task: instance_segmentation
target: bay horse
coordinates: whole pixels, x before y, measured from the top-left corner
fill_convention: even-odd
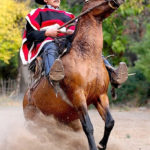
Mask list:
[[[61,58],[64,67],[65,73],[65,77],[59,84],[61,88],[64,92],[69,100],[71,104],[71,106],[63,100],[60,94],[56,95],[54,88],[49,83],[46,77],[42,77],[37,87],[31,92],[29,97],[29,89],[25,94],[23,102],[23,106],[24,112],[26,118],[32,118],[36,112],[37,109],[46,115],[51,115],[51,114],[59,120],[67,124],[75,120],[80,120],[83,129],[87,137],[90,149],[91,150],[97,150],[93,134],[93,127],[88,114],[88,105],[92,104],[95,106],[105,123],[104,135],[101,141],[99,142],[98,149],[105,150],[107,145],[108,139],[111,131],[114,125],[114,121],[109,110],[109,100],[107,94],[108,87],[109,83],[109,76],[103,61],[102,57],[103,40],[102,25],[102,21],[106,18],[116,9],[124,2],[121,0],[86,0],[82,10],[84,11],[88,9],[99,4],[102,4],[98,7],[96,7],[78,20],[78,24],[76,29],[76,33],[74,38],[70,52],[66,55]],[[31,108],[33,109],[26,109]]]

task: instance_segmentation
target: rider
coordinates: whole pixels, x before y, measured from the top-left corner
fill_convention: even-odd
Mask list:
[[[23,64],[27,64],[32,62],[38,55],[41,55],[43,60],[45,74],[50,80],[59,81],[64,78],[64,72],[62,62],[55,58],[57,58],[59,54],[59,49],[57,44],[55,43],[54,38],[57,37],[61,37],[61,36],[73,34],[74,30],[75,30],[75,26],[73,25],[66,29],[67,28],[63,27],[61,32],[57,29],[62,25],[75,17],[74,15],[65,11],[59,10],[60,2],[62,0],[34,0],[39,4],[45,5],[44,8],[38,8],[30,12],[26,17],[27,22],[26,29],[24,33],[22,46],[20,52],[20,54]],[[120,63],[118,68],[117,69],[113,68],[109,62],[103,57],[104,62],[109,73],[112,85],[119,85],[126,81],[128,77],[127,68],[126,64],[122,62]]]

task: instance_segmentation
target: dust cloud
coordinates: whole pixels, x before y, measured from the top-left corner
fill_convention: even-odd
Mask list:
[[[57,122],[53,117],[46,117],[39,113],[36,123],[29,121],[25,121],[22,110],[22,106],[13,107],[8,107],[0,106],[0,150],[61,150],[89,150],[87,140],[85,134],[81,131],[75,132],[70,128]],[[138,109],[140,108],[135,109],[121,110],[117,108],[112,110],[112,114],[115,121],[115,126],[111,134],[108,144],[107,150],[150,150],[150,109]],[[103,135],[104,127],[104,123],[97,112],[94,110],[90,110],[89,112],[91,120],[93,124],[94,128],[94,135],[97,145]]]
[[[86,138],[83,132],[81,131],[75,132],[70,128],[57,122],[53,117],[46,117],[40,113],[37,117],[35,123],[31,121],[26,121],[24,118],[21,108],[9,108],[3,107],[5,108],[0,108],[0,150],[29,150],[27,149],[34,150],[82,150],[87,150],[88,148]]]

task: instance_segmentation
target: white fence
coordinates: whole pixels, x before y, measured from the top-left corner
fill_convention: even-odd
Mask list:
[[[0,95],[4,95],[13,96],[19,93],[17,92],[19,91],[17,87],[17,80],[11,80],[13,79],[6,80],[0,79]]]

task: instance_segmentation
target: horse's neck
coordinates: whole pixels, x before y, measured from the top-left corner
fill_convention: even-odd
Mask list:
[[[102,22],[98,22],[92,15],[86,15],[79,20],[78,25],[76,31],[76,35],[73,42],[73,46],[74,46],[76,51],[79,52],[79,51],[83,53],[96,56],[100,56],[101,52],[102,54],[103,42],[103,37],[102,26]]]

